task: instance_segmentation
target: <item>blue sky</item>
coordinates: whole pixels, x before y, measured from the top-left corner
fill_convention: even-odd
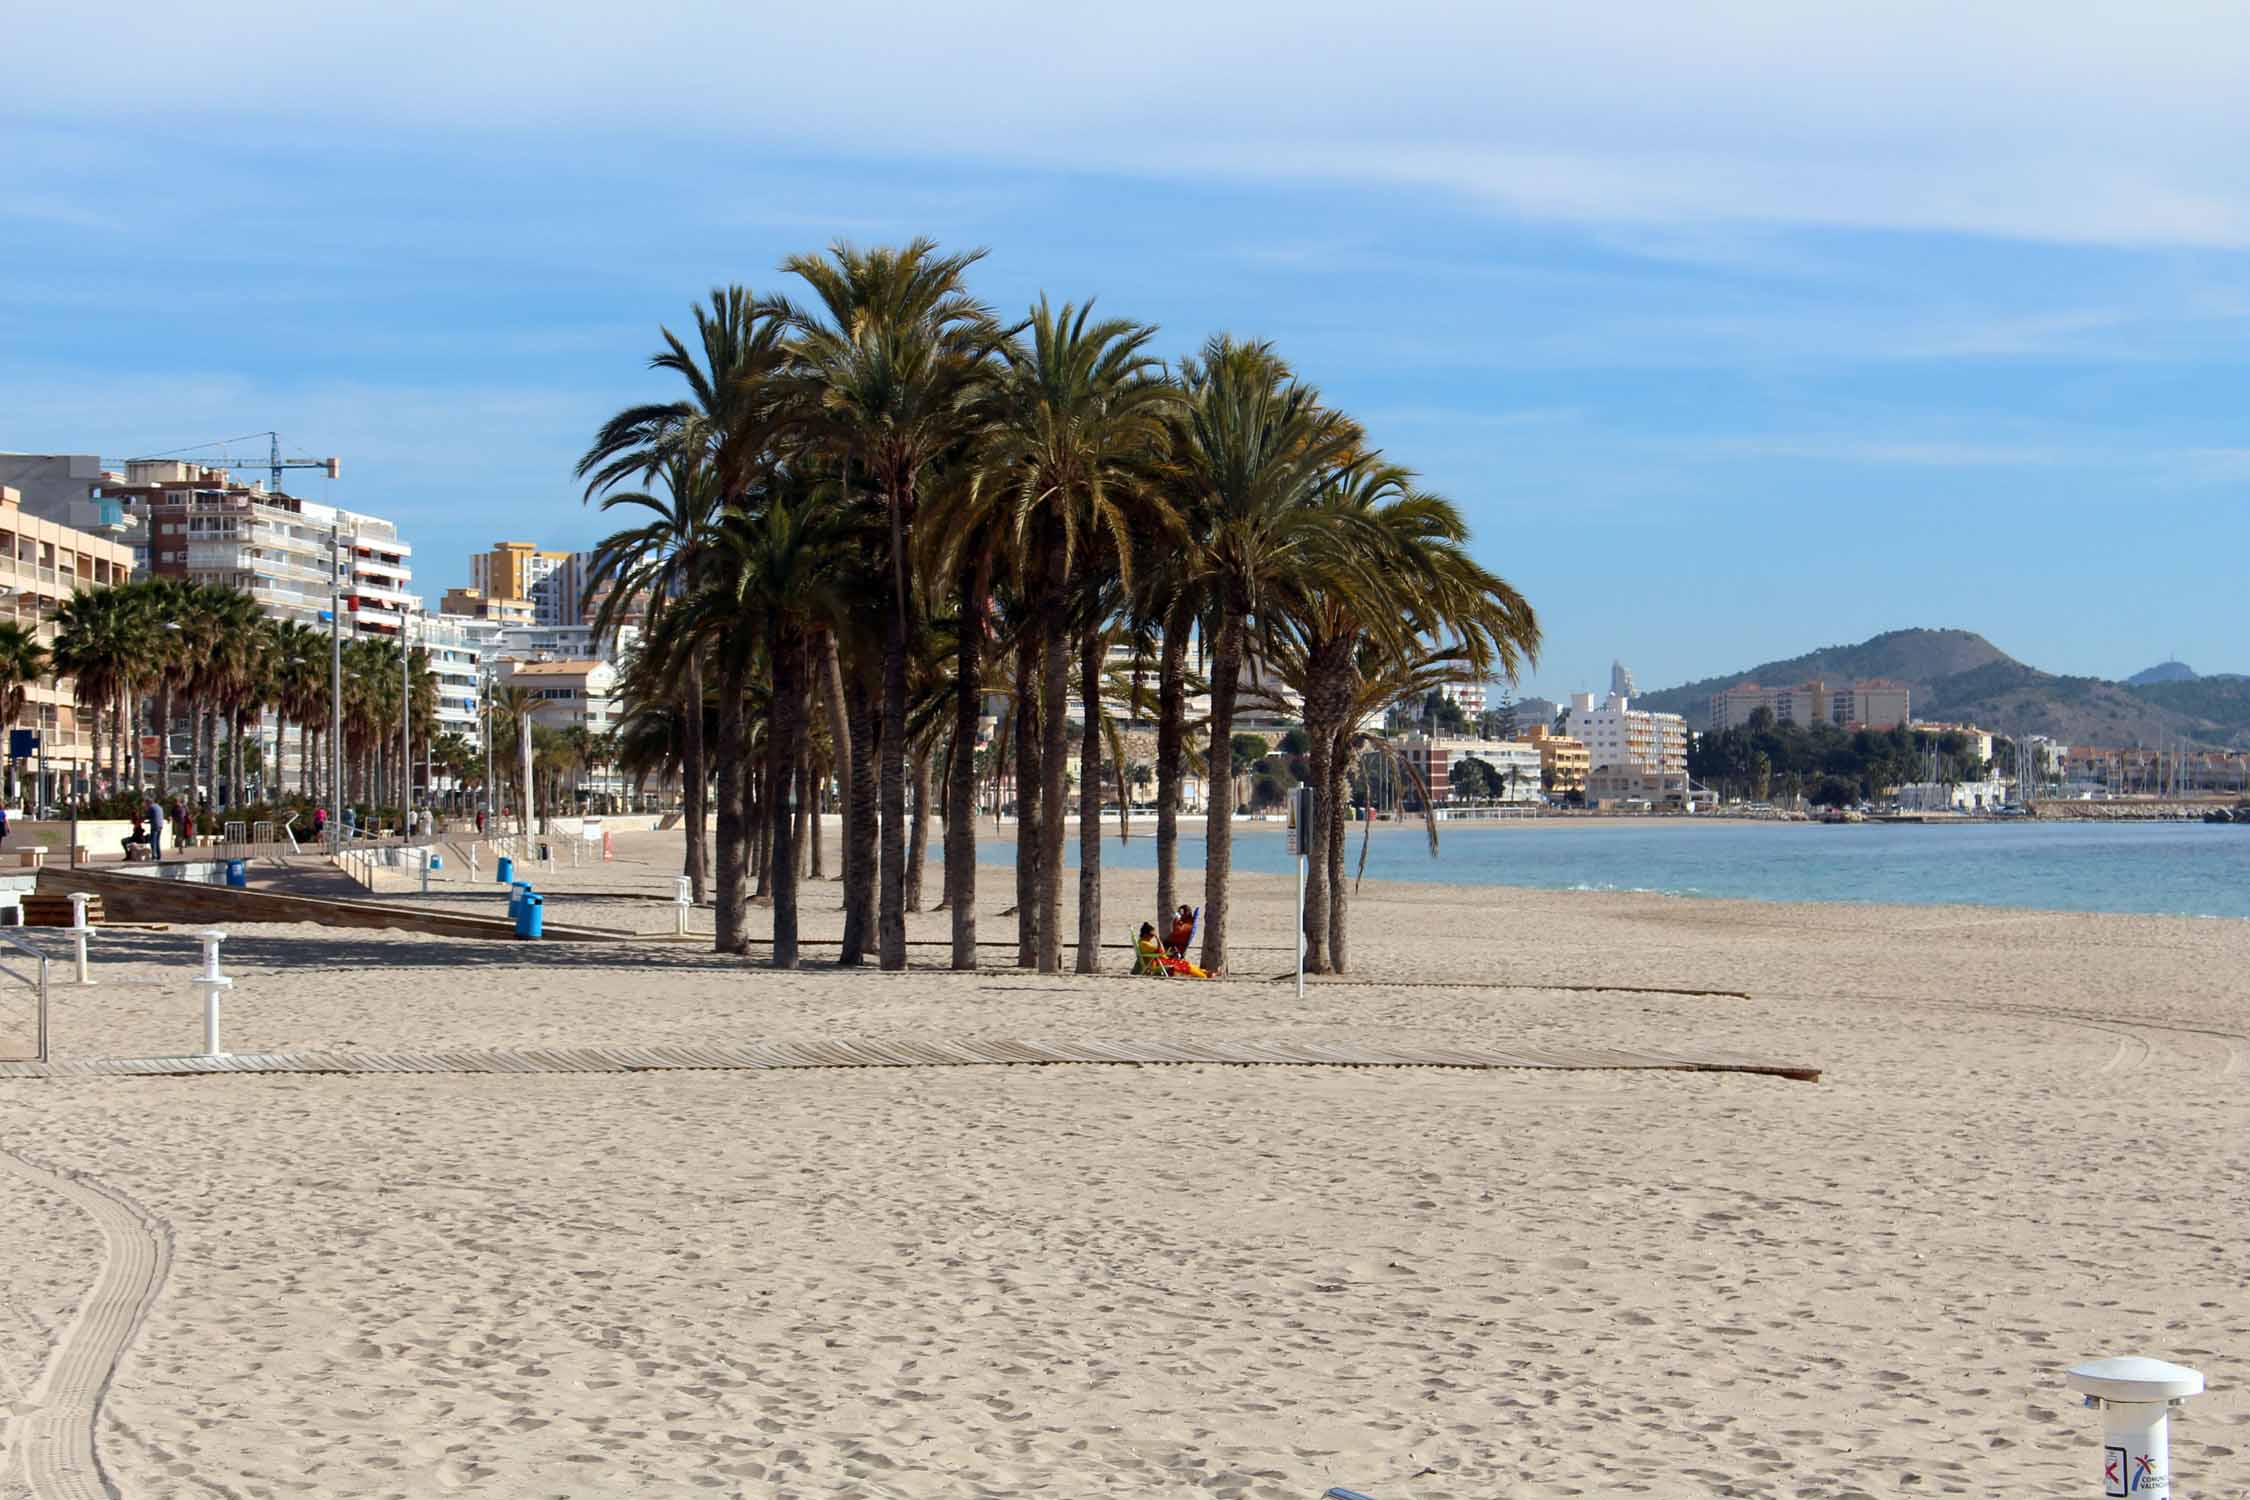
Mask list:
[[[0,447],[132,455],[274,426],[295,451],[343,456],[344,479],[306,492],[402,521],[428,595],[465,580],[467,552],[504,536],[588,546],[603,530],[567,471],[602,416],[665,388],[642,368],[658,328],[723,279],[781,291],[777,260],[841,237],[989,246],[978,287],[1005,309],[1045,291],[1159,323],[1169,353],[1222,329],[1263,336],[1472,517],[1481,556],[1531,596],[1550,642],[1526,689],[1553,695],[1602,682],[1618,656],[1651,688],[1909,624],[1969,627],[2049,670],[2122,676],[2176,651],[2202,670],[2250,670],[2250,382],[2250,113],[2234,76],[2250,18],[2189,2],[2096,20],[2044,5],[1612,5],[1570,16],[1549,5],[1150,4],[1098,17],[1024,0],[937,10],[841,1],[813,12],[694,2],[621,13],[584,4],[221,4],[48,13],[11,25],[11,92],[0,98]]]

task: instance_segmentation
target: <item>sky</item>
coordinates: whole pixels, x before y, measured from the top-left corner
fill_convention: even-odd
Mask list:
[[[2224,4],[1602,4],[1035,4],[497,3],[124,3],[13,15],[0,117],[0,449],[140,456],[272,427],[295,453],[343,458],[342,478],[296,480],[300,493],[399,521],[427,598],[467,581],[467,554],[502,538],[589,547],[609,528],[569,474],[599,421],[628,403],[671,396],[646,357],[714,284],[793,293],[779,260],[841,239],[988,248],[973,284],[1004,311],[1045,293],[1155,323],[1168,356],[1221,331],[1263,338],[1471,520],[1478,555],[1531,599],[1547,640],[1522,689],[1547,696],[1604,686],[1614,657],[1652,689],[1910,625],[1972,629],[2046,670],[2119,677],[2175,654],[2204,671],[2250,669],[2250,94],[2239,87],[2250,9]]]

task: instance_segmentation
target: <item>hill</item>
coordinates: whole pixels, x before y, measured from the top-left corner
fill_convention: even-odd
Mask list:
[[[1888,632],[1856,645],[1831,647],[1647,695],[1638,701],[1644,707],[1683,714],[1694,728],[1705,726],[1710,695],[1745,680],[1780,687],[1820,677],[1835,682],[1879,676],[1908,685],[1916,718],[1968,722],[2006,734],[2043,734],[2073,744],[2151,744],[2178,738],[2209,744],[2250,743],[2250,684],[2204,679],[2131,688],[2099,678],[2058,676],[2021,663],[1975,632],[1912,629]]]
[[[1942,679],[2000,663],[2019,665],[1980,635],[1964,630],[1907,629],[1884,633],[1859,644],[1829,646],[1797,656],[1643,695],[1637,702],[1648,709],[1684,714],[1696,726],[1703,724],[1709,696],[1746,680],[1768,686],[1786,686],[1818,678],[1839,682],[1863,678],[1886,678],[1910,686],[1917,715],[1932,698],[1931,685]]]
[[[2196,680],[2198,675],[2188,664],[2174,660],[2168,660],[2134,674],[2123,681],[2125,686],[2134,687]]]

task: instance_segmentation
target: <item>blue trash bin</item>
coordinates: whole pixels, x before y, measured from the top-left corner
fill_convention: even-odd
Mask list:
[[[513,876],[513,857],[503,855],[499,857],[496,867],[495,878],[496,883],[508,884],[512,882]]]
[[[523,898],[516,917],[515,936],[524,939],[540,939],[543,931],[543,897],[527,892]]]
[[[241,859],[231,859],[226,861],[225,882],[230,888],[247,889],[247,876],[246,861]]]
[[[526,882],[512,882],[510,886],[508,912],[511,921],[519,917],[522,904],[533,888]]]

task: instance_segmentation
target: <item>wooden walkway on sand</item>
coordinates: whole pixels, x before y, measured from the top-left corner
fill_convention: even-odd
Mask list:
[[[397,1052],[297,1052],[0,1062],[0,1079],[247,1074],[599,1074],[672,1071],[1039,1065],[1205,1065],[1311,1067],[1421,1067],[1465,1069],[1628,1070],[1741,1073],[1817,1083],[1821,1070],[1812,1065],[1768,1062],[1725,1054],[1692,1055],[1633,1050],[1388,1046],[1352,1042],[1206,1041],[879,1038],[828,1038],[588,1047],[547,1047]]]

